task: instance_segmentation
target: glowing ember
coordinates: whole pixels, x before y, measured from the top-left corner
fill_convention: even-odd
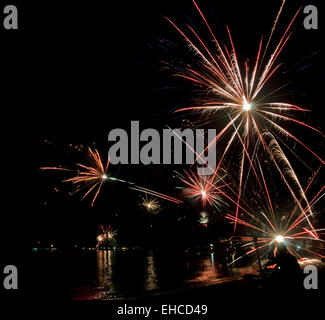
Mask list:
[[[275,238],[276,242],[281,243],[285,240],[284,239],[282,235],[277,235]]]

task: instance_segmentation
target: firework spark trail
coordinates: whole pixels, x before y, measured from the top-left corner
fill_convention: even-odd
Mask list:
[[[75,170],[73,170],[61,167],[42,167],[39,169],[44,170],[51,170],[62,171],[66,171],[71,172]]]
[[[310,210],[308,206],[307,208],[306,207],[294,222],[293,222],[291,227],[287,230],[290,231],[306,219],[308,219],[308,215],[306,215],[307,209]],[[325,187],[324,185],[321,189],[310,202],[309,206],[312,206],[316,204],[325,194],[323,194],[320,196],[319,196],[322,191],[323,191]],[[290,217],[289,222],[292,218],[292,213]],[[319,238],[317,234],[317,229],[316,232],[316,237]],[[310,213],[309,216],[313,215],[313,213]],[[313,227],[312,229],[314,229]]]
[[[265,55],[267,51],[273,35],[279,20],[281,14],[286,1],[287,0],[283,0],[282,3],[282,4],[279,10],[276,18],[273,25],[268,41],[266,45],[264,53],[261,61],[263,62],[264,60]]]
[[[260,162],[258,159],[258,164],[260,171],[263,182],[264,188],[266,191],[268,203],[269,208],[271,212],[272,216],[275,226],[277,226],[277,223],[275,214],[271,199],[269,191],[267,187],[267,186],[264,175],[262,168],[260,164]]]
[[[105,230],[103,225],[100,225],[100,229],[101,229],[103,233],[106,233],[110,230],[111,226],[110,224],[106,230]]]
[[[238,138],[243,147],[242,158],[240,174],[240,179],[238,195],[237,202],[236,213],[236,217],[238,217],[239,211],[239,204],[242,192],[242,184],[244,168],[244,165],[245,153],[250,163],[250,165],[249,170],[253,170],[255,176],[258,183],[262,190],[263,188],[257,173],[253,165],[253,164],[252,160],[242,139],[238,133],[238,131],[234,124],[233,125],[235,128],[235,132],[238,136]],[[264,176],[261,167],[260,168],[263,180],[264,186],[267,196],[268,203],[273,213],[273,208],[268,189],[264,179]],[[234,227],[234,233],[236,230],[236,225],[237,227],[236,221]]]
[[[278,123],[279,120],[303,126],[324,136],[320,131],[290,115],[296,112],[308,111],[296,105],[284,102],[270,101],[266,99],[282,88],[283,86],[270,92],[264,92],[265,86],[274,75],[281,65],[276,63],[280,54],[291,36],[290,30],[301,8],[295,13],[265,65],[263,63],[265,57],[285,3],[283,1],[272,28],[265,48],[263,51],[263,40],[260,41],[253,72],[249,75],[249,66],[245,60],[244,67],[245,72],[242,76],[238,56],[229,28],[227,27],[230,49],[221,46],[202,12],[194,0],[194,4],[210,33],[217,48],[217,54],[213,53],[193,28],[187,25],[188,28],[200,45],[198,46],[170,19],[166,18],[185,40],[198,58],[199,65],[195,67],[186,66],[184,73],[178,73],[177,75],[205,88],[207,93],[202,105],[183,108],[176,111],[201,111],[206,118],[211,121],[217,120],[217,114],[221,112],[228,114],[230,120],[220,131],[216,138],[198,155],[196,160],[202,156],[208,149],[218,142],[233,128],[236,134],[231,136],[219,163],[218,169],[230,147],[235,141],[236,135],[242,147],[243,156],[240,167],[240,185],[237,195],[237,201],[236,216],[238,216],[240,199],[242,195],[242,185],[245,168],[245,155],[248,159],[250,166],[261,188],[261,182],[254,167],[250,150],[250,146],[254,140],[261,142],[263,149],[269,151],[263,138],[265,132],[274,135],[273,130],[279,132],[286,137],[290,137],[300,144],[324,164],[321,158],[300,140]],[[282,157],[286,162],[286,172],[282,172],[276,161],[276,157],[272,156],[271,158],[289,188],[293,192],[285,177],[287,173],[291,174],[300,191],[300,195],[309,204],[299,181],[282,149],[279,146],[278,151],[282,153]],[[259,165],[270,208],[272,208],[272,204],[266,185],[263,173]],[[297,203],[299,203],[298,198],[294,196]]]
[[[292,189],[289,184],[285,178],[285,174],[289,175],[298,187],[300,194],[300,196],[304,199],[307,204],[308,210],[311,214],[312,216],[312,211],[304,191],[297,176],[290,163],[286,157],[277,141],[271,136],[271,141],[267,148],[273,160],[273,162],[278,170],[283,179],[284,179],[285,183],[289,189],[301,210],[304,212],[300,204],[300,202],[296,197]],[[282,162],[285,164],[286,168],[283,174],[278,164],[278,162]],[[313,228],[311,221],[307,218],[309,225]]]
[[[238,193],[236,209],[235,217],[236,217],[234,225],[234,233],[235,233],[237,225],[237,219],[239,212],[239,205],[241,197],[242,186],[243,176],[243,171],[245,156],[244,152],[242,152],[241,168],[240,173],[239,189]]]
[[[325,164],[324,160],[323,160],[315,153],[301,141],[297,138],[282,127],[276,124],[276,123],[269,119],[264,116],[262,116],[265,120],[269,122],[277,129],[282,133],[285,135],[290,137],[300,144],[306,149],[310,152],[323,164]]]
[[[161,198],[168,201],[173,202],[177,204],[179,204],[183,203],[183,201],[172,197],[156,191],[150,189],[135,185],[136,186],[130,186],[129,189],[130,189],[148,194],[156,197]]]
[[[314,180],[318,174],[320,170],[322,167],[322,165],[320,165],[320,166],[317,170],[313,175],[310,180],[305,190],[304,189],[304,193],[306,193],[308,191]]]
[[[235,217],[237,218],[239,213],[239,208],[240,208],[239,204],[241,199],[242,189],[243,172],[244,172],[243,168],[244,168],[244,159],[245,153],[250,163],[250,167],[249,170],[253,170],[255,176],[261,189],[263,189],[262,185],[255,169],[253,165],[252,160],[246,149],[246,147],[240,136],[241,135],[238,135],[238,127],[237,129],[233,123],[233,125],[235,128],[235,134],[237,134],[238,138],[241,143],[243,147],[240,175],[239,190],[237,198],[236,213]],[[266,191],[268,204],[275,219],[273,208],[268,189],[266,184],[262,170],[260,164],[259,167],[261,172],[265,190]],[[235,219],[234,230],[235,233],[236,229],[237,224]]]

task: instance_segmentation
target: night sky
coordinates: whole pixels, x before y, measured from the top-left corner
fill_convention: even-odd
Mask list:
[[[203,37],[208,35],[203,23],[190,0],[165,1],[114,1],[105,6],[104,2],[62,1],[35,1],[18,5],[20,12],[20,30],[16,32],[1,32],[2,122],[2,156],[4,179],[2,225],[3,245],[34,245],[38,240],[45,245],[54,244],[66,247],[74,245],[94,245],[99,223],[117,227],[122,243],[136,245],[193,244],[227,235],[233,228],[217,217],[207,233],[197,223],[197,209],[192,210],[190,202],[181,208],[164,201],[162,215],[151,218],[139,208],[140,194],[117,183],[106,185],[92,209],[88,198],[80,202],[82,194],[69,196],[69,186],[60,184],[65,174],[44,173],[39,170],[40,166],[67,165],[83,160],[82,155],[73,151],[69,144],[97,147],[104,157],[108,150],[107,136],[110,129],[121,128],[129,130],[131,120],[140,120],[141,128],[163,128],[167,124],[177,127],[183,118],[171,112],[176,109],[188,105],[193,97],[189,83],[173,76],[173,70],[164,70],[164,61],[186,60],[188,52],[182,39],[163,16],[169,17],[181,27],[190,22]],[[279,74],[288,85],[284,90],[286,99],[312,110],[312,116],[306,113],[305,120],[318,128],[323,127],[323,102],[325,79],[323,40],[324,36],[324,11],[320,1],[298,1],[288,0],[279,24],[282,31],[299,6],[313,3],[317,5],[320,13],[319,30],[304,30],[303,25],[303,13],[299,15],[293,27],[294,32],[280,59],[284,64]],[[202,0],[197,2],[208,19],[218,39],[227,41],[225,24],[229,26],[238,51],[242,57],[255,57],[261,33],[268,35],[281,1],[210,1]],[[173,196],[178,196],[172,174],[173,166],[152,166],[148,167],[132,165],[110,167],[115,175]],[[321,141],[301,130],[297,134],[319,151]],[[300,155],[315,169],[318,164],[312,156],[299,149]],[[303,179],[309,176],[304,167],[297,165],[298,172]]]

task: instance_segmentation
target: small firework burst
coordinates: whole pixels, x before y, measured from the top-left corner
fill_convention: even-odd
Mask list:
[[[220,190],[224,187],[228,185],[222,182],[225,176],[217,178],[213,175],[208,176],[198,175],[191,171],[188,172],[184,170],[184,175],[180,173],[175,171],[177,177],[186,187],[176,187],[182,190],[187,198],[193,198],[202,201],[203,207],[206,207],[207,204],[212,205],[219,210],[221,205],[226,205],[221,196],[224,193]]]
[[[111,228],[110,224],[106,230],[103,225],[100,225],[100,229],[102,233],[97,236],[97,241],[96,248],[102,247],[111,244],[114,240],[117,234],[117,231]]]
[[[209,218],[207,212],[203,211],[201,213],[200,211],[199,217],[200,215],[198,222],[202,225],[206,227],[209,221]]]
[[[85,198],[93,189],[95,192],[91,205],[93,205],[101,189],[103,184],[109,177],[107,171],[109,163],[109,158],[107,161],[105,167],[100,156],[99,152],[95,149],[94,151],[88,148],[88,154],[90,165],[88,166],[81,164],[76,164],[79,168],[77,176],[64,180],[66,182],[70,182],[76,185],[76,192],[84,188],[88,188],[87,192],[84,194],[83,198]]]
[[[105,164],[104,164],[99,153],[97,149],[92,150],[89,146],[87,150],[88,165],[80,164],[81,163],[76,164],[77,169],[69,169],[61,167],[42,167],[41,170],[53,170],[73,172],[76,175],[68,179],[62,181],[71,183],[75,185],[75,189],[73,193],[86,189],[86,191],[82,198],[83,199],[93,191],[94,195],[91,202],[92,206],[101,190],[103,183],[108,180],[113,178],[109,177],[107,170],[109,165],[109,158]]]
[[[140,204],[144,209],[150,213],[157,214],[161,211],[161,206],[158,200],[154,198],[147,195],[147,194],[140,200],[142,200]]]

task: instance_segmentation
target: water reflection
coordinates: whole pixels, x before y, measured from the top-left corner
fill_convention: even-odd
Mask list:
[[[197,282],[202,282],[214,280],[217,278],[221,278],[227,276],[228,272],[227,268],[224,264],[215,262],[215,255],[216,254],[212,253],[208,255],[202,255],[202,256],[198,254],[198,256],[195,260],[192,258],[187,262],[187,266],[189,270],[191,277],[189,280],[190,283]]]
[[[98,284],[100,288],[104,288],[110,292],[106,292],[112,295],[116,294],[116,290],[114,278],[114,267],[116,258],[115,256],[116,252],[109,250],[101,250],[96,252],[97,264],[97,276]]]
[[[214,281],[233,275],[243,270],[228,270],[223,258],[219,254],[213,253],[205,253],[195,252],[191,253],[168,251],[148,250],[129,250],[123,251],[103,250],[99,250],[95,252],[96,271],[95,275],[90,271],[94,265],[94,255],[89,255],[87,262],[88,267],[85,266],[82,281],[87,281],[87,298],[85,294],[85,286],[81,285],[76,291],[76,296],[83,297],[89,299],[107,299],[123,297],[138,296],[151,291],[168,290],[196,283]]]
[[[193,282],[197,282],[210,280],[221,274],[220,273],[218,267],[215,266],[213,254],[210,254],[212,255],[205,258],[200,262],[200,266],[199,271],[197,275],[194,279],[190,280]]]
[[[156,264],[153,251],[149,251],[148,253],[147,260],[146,272],[147,272],[146,276],[145,289],[146,291],[155,290],[159,288],[159,286],[156,268]]]

